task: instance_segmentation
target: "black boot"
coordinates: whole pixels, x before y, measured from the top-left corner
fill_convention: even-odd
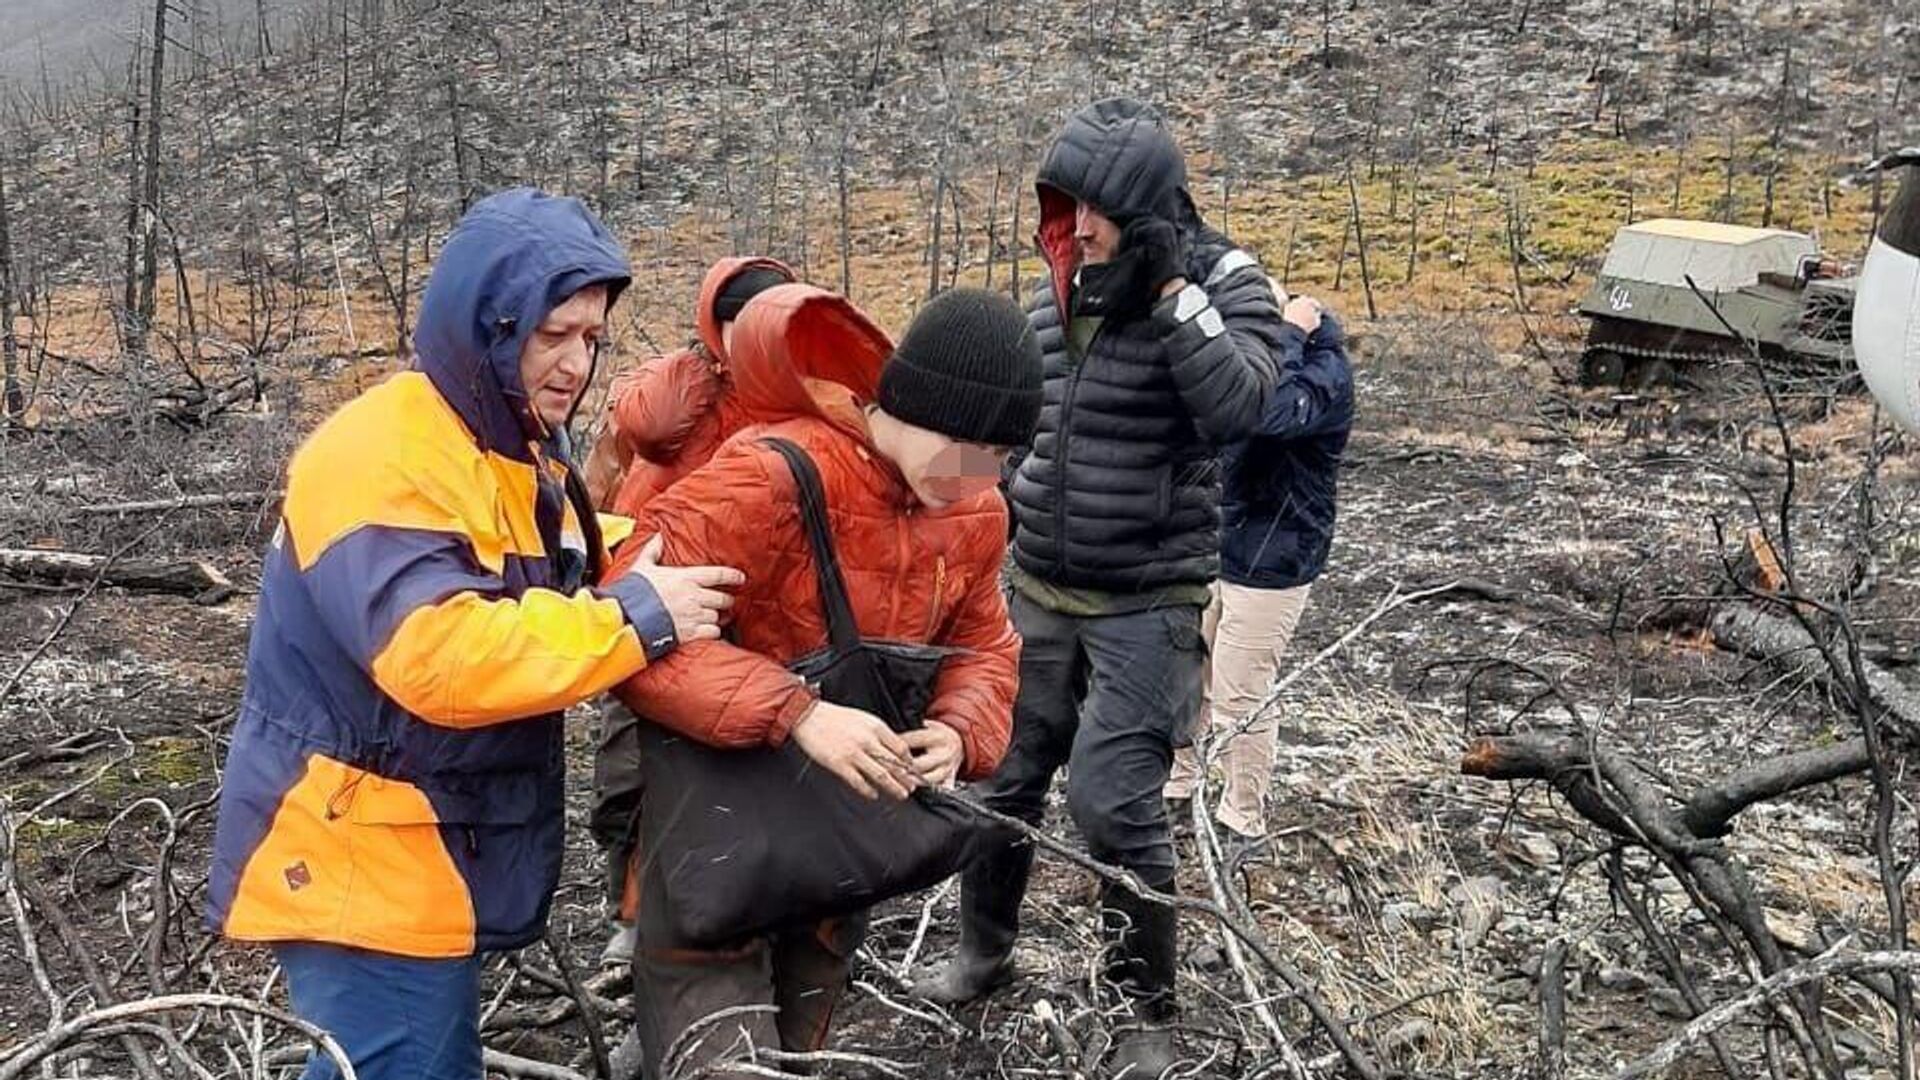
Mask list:
[[[1177,911],[1173,907],[1146,901],[1115,885],[1103,888],[1100,914],[1103,938],[1108,942],[1107,976],[1131,1011],[1109,1059],[1107,1075],[1118,1080],[1158,1080],[1179,1061],[1171,1027],[1176,1019],[1175,978],[1177,951]],[[1157,886],[1158,891],[1172,893],[1175,885],[1170,881]]]
[[[912,989],[920,997],[949,1007],[971,1001],[1010,981],[1014,973],[1012,952],[1018,929],[1019,908],[1024,897],[1034,857],[1031,843],[1011,844],[981,857],[961,875],[961,939],[957,956],[917,979]]]

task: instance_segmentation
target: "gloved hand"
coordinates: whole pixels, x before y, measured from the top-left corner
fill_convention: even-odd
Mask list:
[[[1174,224],[1157,216],[1145,215],[1130,220],[1122,231],[1116,256],[1107,262],[1082,267],[1075,303],[1075,315],[1098,317],[1132,317],[1148,311],[1168,282],[1185,275],[1188,258],[1188,239]]]

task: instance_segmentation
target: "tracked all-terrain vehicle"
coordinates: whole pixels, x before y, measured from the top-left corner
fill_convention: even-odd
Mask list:
[[[1820,252],[1812,237],[1792,231],[1673,219],[1655,219],[1628,225],[1618,230],[1599,275],[1577,309],[1592,320],[1580,370],[1583,384],[1646,389],[1693,382],[1717,361],[1750,355],[1746,345],[1728,329],[1688,283],[1690,278],[1731,326],[1758,344],[1763,358],[1786,370],[1845,374],[1852,369],[1851,325],[1856,281]]]

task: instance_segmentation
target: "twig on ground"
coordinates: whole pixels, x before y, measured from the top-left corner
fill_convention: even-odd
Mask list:
[[[914,934],[897,969],[899,977],[904,980],[908,977],[923,945],[932,921],[934,909],[950,892],[955,879],[950,877],[928,894],[922,905]]]
[[[1858,972],[1920,972],[1920,951],[1843,952],[1835,949],[1803,964],[1774,973],[1740,995],[1717,1006],[1688,1023],[1681,1033],[1651,1053],[1631,1063],[1614,1074],[1615,1080],[1627,1080],[1662,1072],[1671,1066],[1692,1047],[1742,1014],[1795,988]]]
[[[1608,854],[1605,872],[1614,895],[1626,909],[1682,998],[1692,1016],[1697,1017],[1706,1011],[1705,1003],[1671,939],[1654,920],[1645,903],[1632,892],[1626,877],[1623,850],[1616,844]],[[1717,1033],[1708,1035],[1707,1039],[1726,1076],[1733,1077],[1740,1075],[1729,1050]]]
[[[351,1061],[337,1041],[323,1029],[288,1013],[247,999],[224,994],[204,993],[181,993],[143,999],[96,1009],[60,1022],[0,1060],[0,1080],[14,1080],[47,1056],[96,1028],[177,1010],[202,1009],[231,1010],[255,1014],[297,1031],[314,1043],[332,1060],[344,1080],[358,1080]]]
[[[62,909],[48,898],[37,882],[15,863],[11,869],[23,895],[30,905],[42,915],[88,984],[97,1005],[116,1004],[116,997],[89,950]],[[160,1073],[145,1047],[131,1033],[116,1036],[132,1062],[135,1072],[147,1080],[158,1080]],[[152,1025],[176,1062],[197,1064],[180,1044],[175,1034],[161,1022]]]
[[[938,1028],[950,1036],[961,1038],[970,1034],[969,1029],[952,1018],[939,1013],[916,1009],[893,999],[871,983],[861,980],[856,980],[851,983],[854,988],[865,992],[883,1006],[902,1015]]]
[[[243,507],[251,509],[282,497],[284,492],[277,490],[186,495],[170,499],[146,500],[82,505],[75,508],[74,512],[81,515],[118,515],[222,507]]]
[[[1299,997],[1354,1071],[1367,1080],[1381,1080],[1382,1074],[1372,1056],[1355,1041],[1343,1020],[1334,1015],[1306,975],[1274,951],[1262,936],[1216,902],[1164,893],[1145,886],[1135,874],[1092,858],[1064,842],[1018,819],[989,808],[970,795],[955,791],[933,792],[936,797],[951,800],[1065,860],[1145,900],[1199,912],[1213,918],[1240,940]]]
[[[596,1070],[601,1077],[610,1077],[612,1073],[599,1014],[588,992],[583,988],[562,948],[549,927],[544,939],[546,946],[565,984],[566,989],[577,1006]]]

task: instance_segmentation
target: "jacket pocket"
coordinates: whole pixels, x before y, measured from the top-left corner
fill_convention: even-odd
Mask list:
[[[1163,530],[1167,528],[1173,511],[1174,486],[1174,465],[1168,464],[1160,467],[1157,471],[1157,511],[1156,520],[1160,523]]]
[[[354,794],[350,817],[355,823],[370,825],[524,825],[533,819],[539,800],[539,778],[529,773],[510,772],[491,774],[450,774],[423,778],[418,784],[366,774]]]

